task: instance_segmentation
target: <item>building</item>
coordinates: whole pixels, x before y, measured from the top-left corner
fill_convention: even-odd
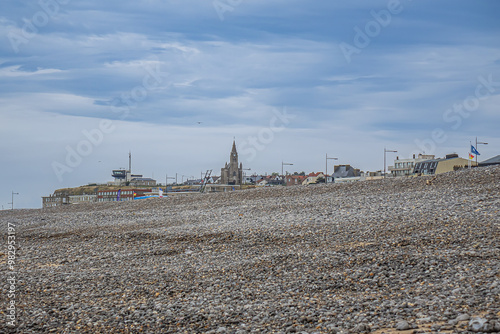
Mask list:
[[[117,170],[113,170],[112,172],[112,176],[114,179],[113,183],[117,185],[125,184],[127,181],[131,179],[130,171],[123,169],[119,169]]]
[[[283,183],[281,176],[277,175],[277,173],[273,175],[266,175],[262,176],[262,174],[256,182],[256,186],[275,186],[282,185]]]
[[[42,197],[42,206],[43,208],[47,208],[56,207],[64,205],[69,204],[69,196],[67,195],[54,194],[52,195]]]
[[[137,189],[133,189],[127,188],[125,189],[101,190],[97,194],[97,202],[107,202],[118,201],[118,191],[120,194],[119,201],[127,201],[134,200],[135,197],[143,196],[147,193],[151,193],[152,189],[143,188]]]
[[[315,173],[313,172],[309,174],[308,174],[302,183],[302,185],[316,184],[318,180],[318,179],[323,178],[323,179],[325,178],[324,173],[320,172]]]
[[[240,190],[241,186],[239,185],[216,184],[207,184],[205,187],[205,193],[214,192],[227,192],[231,191]]]
[[[370,181],[379,180],[384,178],[383,173],[380,169],[379,171],[373,172],[368,171],[366,172],[361,172],[361,176],[362,176],[361,180],[366,181]]]
[[[462,168],[466,168],[470,165],[475,167],[477,162],[461,158],[456,154],[448,154],[445,158],[441,159],[436,159],[428,160],[416,163],[414,169],[414,173],[417,175],[435,175],[448,172],[457,170]]]
[[[498,155],[489,159],[479,163],[479,165],[480,167],[485,166],[496,165],[500,165],[500,155]]]
[[[113,186],[127,186],[138,187],[145,186],[147,187],[152,186],[156,186],[156,180],[149,178],[145,178],[140,174],[132,174],[131,170],[132,162],[132,156],[129,151],[129,166],[128,170],[122,169],[112,170],[112,176],[114,179],[114,181],[108,183],[108,185]]]
[[[97,189],[92,186],[87,187],[83,186],[78,188],[69,188],[56,190],[52,195],[42,197],[42,207],[44,208],[57,207],[69,204],[92,203],[96,202],[97,198],[96,193]]]
[[[263,178],[259,179],[256,183],[256,185],[260,187],[267,186],[268,184],[268,180],[266,178]]]
[[[254,185],[260,178],[256,175],[247,175],[243,177],[243,184],[250,184]]]
[[[135,177],[130,180],[129,185],[130,186],[134,187],[149,186],[156,186],[156,180],[155,180],[151,178],[145,178],[141,176],[139,177]]]
[[[388,168],[390,172],[392,177],[398,177],[409,176],[414,174],[414,168],[417,163],[429,160],[435,159],[435,155],[427,155],[419,154],[417,158],[414,154],[412,159],[401,159],[400,160],[398,156],[394,162],[394,166],[389,166]]]
[[[145,186],[156,186],[156,180],[149,178],[144,178],[143,175],[137,174],[132,174],[129,170],[120,169],[112,171],[112,176],[115,180],[109,183],[109,185],[120,186],[132,186],[136,187]]]
[[[302,182],[308,177],[301,175],[287,175],[285,176],[286,186],[298,185],[302,185]]]
[[[235,141],[233,141],[232,149],[230,155],[230,162],[225,164],[225,168],[221,168],[221,179],[220,184],[237,185],[241,185],[243,178],[243,170],[241,162],[238,166],[238,153],[237,153]]]
[[[361,174],[360,169],[356,169],[354,168],[350,165],[335,165],[334,168],[334,172],[332,175],[334,179],[335,180],[341,178],[361,177],[360,176]]]
[[[82,195],[74,195],[68,196],[69,200],[69,204],[75,204],[88,203],[92,203],[97,201],[97,195],[93,194],[92,195],[88,194],[84,194]]]
[[[189,179],[187,180],[182,184],[190,186],[197,185],[202,185],[203,181],[202,179],[193,179],[189,180]]]

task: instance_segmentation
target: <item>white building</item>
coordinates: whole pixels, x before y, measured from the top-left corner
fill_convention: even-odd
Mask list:
[[[423,161],[435,159],[435,155],[427,155],[419,154],[417,158],[414,154],[412,159],[401,159],[400,160],[398,156],[394,162],[394,166],[389,166],[389,170],[392,176],[396,177],[409,176],[414,174],[414,168],[416,164]]]
[[[72,195],[68,197],[69,199],[69,204],[89,203],[97,202],[97,195],[93,194],[95,195],[83,194],[85,195]]]

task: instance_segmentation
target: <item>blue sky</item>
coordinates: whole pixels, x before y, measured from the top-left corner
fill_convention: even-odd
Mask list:
[[[484,160],[500,153],[500,37],[500,3],[494,0],[472,1],[321,1],[277,0],[206,1],[154,0],[130,1],[60,0],[30,1],[4,0],[0,6],[0,147],[2,162],[0,204],[7,209],[12,189],[21,194],[15,197],[16,207],[41,207],[41,197],[59,188],[111,180],[111,170],[127,166],[129,149],[133,155],[133,171],[164,182],[166,174],[188,177],[199,176],[202,170],[213,169],[217,175],[227,159],[235,136],[244,166],[258,173],[280,171],[282,161],[292,162],[287,171],[324,171],[326,153],[365,171],[383,170],[383,146],[397,150],[402,159],[422,151],[440,156],[454,152],[467,156],[469,142],[477,137],[490,145],[478,147]]]

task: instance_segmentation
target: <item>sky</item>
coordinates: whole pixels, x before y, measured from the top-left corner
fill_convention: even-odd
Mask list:
[[[111,170],[128,167],[128,152],[132,152],[132,172],[164,182],[177,174],[178,180],[199,177],[201,172],[212,168],[216,176],[228,160],[234,138],[238,147],[239,157],[247,173],[281,172],[282,162],[291,163],[283,168],[289,172],[316,172],[325,170],[325,155],[339,159],[329,162],[329,170],[336,164],[350,164],[364,172],[384,169],[384,148],[399,152],[386,154],[390,165],[396,157],[407,158],[416,153],[435,154],[438,158],[452,152],[467,158],[471,141],[488,142],[478,147],[481,161],[500,154],[500,2],[493,0],[472,1],[456,0],[309,1],[301,0],[138,0],[134,1],[58,0],[27,1],[3,0],[0,9],[0,129],[1,182],[0,206],[9,209],[13,191],[15,208],[41,208],[41,198],[60,188],[112,181]]]

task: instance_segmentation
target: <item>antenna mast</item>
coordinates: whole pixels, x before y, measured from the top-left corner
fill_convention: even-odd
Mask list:
[[[129,150],[129,171],[131,174],[131,153]]]

